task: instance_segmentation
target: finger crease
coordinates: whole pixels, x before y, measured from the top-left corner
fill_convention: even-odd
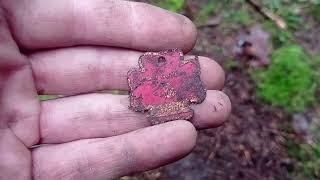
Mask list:
[[[132,15],[128,17],[131,17],[130,22],[131,22],[130,24],[131,36],[130,38],[129,47],[132,48],[134,47],[134,43],[137,41],[135,40],[136,34],[136,28],[135,30],[137,22],[136,21],[136,12],[133,2],[129,2],[130,10],[131,14]]]

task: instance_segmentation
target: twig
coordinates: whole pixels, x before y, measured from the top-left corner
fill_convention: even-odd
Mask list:
[[[252,6],[264,16],[272,21],[281,29],[285,30],[287,27],[286,23],[282,18],[275,14],[271,12],[271,11],[264,7],[261,7],[259,3],[255,0],[247,0],[248,3]]]

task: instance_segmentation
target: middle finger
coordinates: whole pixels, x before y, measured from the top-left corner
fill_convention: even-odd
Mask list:
[[[29,56],[31,64],[33,69],[36,86],[39,94],[48,94],[71,95],[102,90],[128,90],[127,79],[127,73],[129,69],[138,67],[138,60],[142,53],[141,52],[123,49],[99,47],[74,47],[72,48],[60,49],[36,53]],[[203,57],[199,57],[199,60],[201,68],[201,78],[206,89],[213,90],[218,90],[222,88],[224,83],[224,73],[221,67],[214,61],[208,58]]]

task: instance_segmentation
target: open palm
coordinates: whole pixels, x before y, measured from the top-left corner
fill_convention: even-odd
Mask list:
[[[223,70],[214,61],[204,57],[199,57],[202,71],[201,77],[208,91],[206,100],[202,104],[193,106],[195,116],[191,123],[186,121],[176,121],[150,127],[145,115],[128,110],[128,96],[93,93],[102,90],[128,90],[126,75],[130,68],[136,67],[139,56],[146,51],[156,51],[171,48],[181,48],[185,53],[192,49],[196,39],[196,30],[191,21],[184,17],[146,4],[119,0],[57,0],[53,1],[33,0],[0,0],[0,179],[111,179],[135,172],[148,170],[169,163],[182,157],[191,151],[196,141],[196,129],[212,128],[222,124],[230,112],[230,103],[228,97],[218,90],[222,88],[224,81]],[[58,94],[67,96],[60,99],[39,102],[37,94]]]

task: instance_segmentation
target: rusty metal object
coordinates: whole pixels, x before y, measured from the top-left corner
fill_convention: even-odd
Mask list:
[[[203,102],[206,96],[206,91],[200,78],[200,67],[198,57],[191,59],[185,60],[182,51],[178,49],[171,49],[166,51],[156,52],[149,52],[142,55],[139,60],[139,68],[130,70],[127,76],[130,89],[130,109],[137,112],[148,112],[148,118],[153,125],[179,119],[190,120],[193,116],[193,111],[190,107],[190,103],[199,103]]]

